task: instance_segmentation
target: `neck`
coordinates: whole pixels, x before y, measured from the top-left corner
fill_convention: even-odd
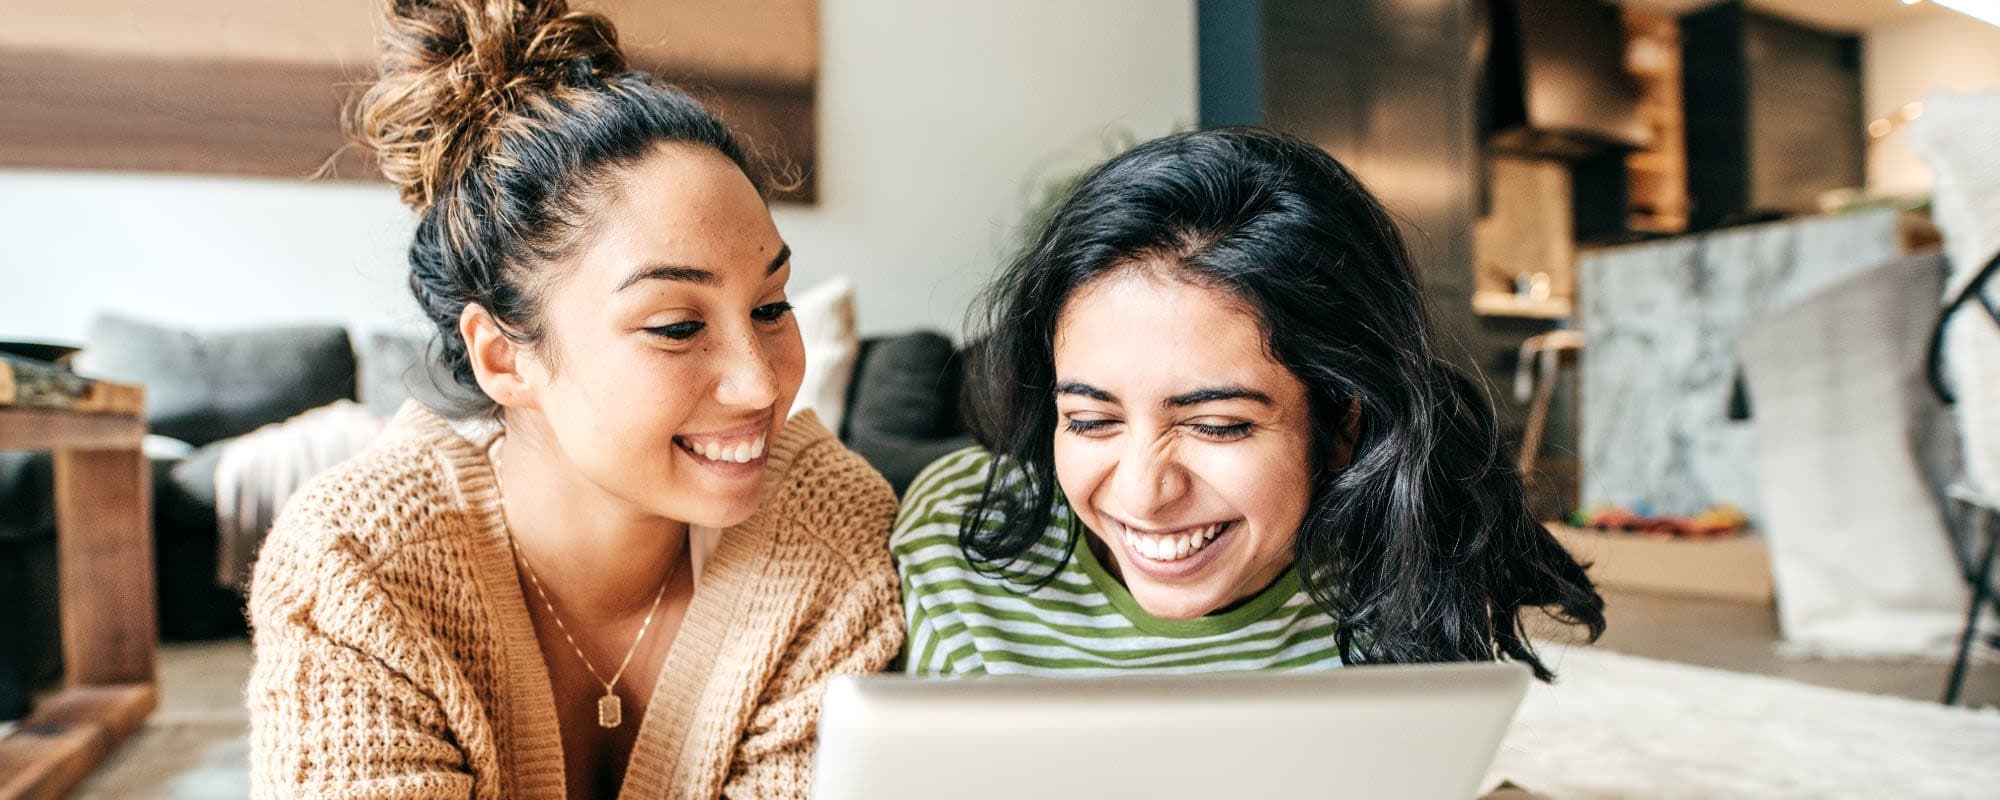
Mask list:
[[[506,436],[494,447],[495,465],[501,488],[501,503],[509,531],[546,593],[566,617],[601,622],[647,613],[658,590],[685,557],[688,527],[685,523],[647,514],[591,482],[555,447],[543,427],[509,420]]]

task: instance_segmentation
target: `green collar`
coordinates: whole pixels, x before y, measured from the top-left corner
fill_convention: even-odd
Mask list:
[[[1080,569],[1119,612],[1138,629],[1152,635],[1179,638],[1195,638],[1229,634],[1268,617],[1301,591],[1303,586],[1296,570],[1289,567],[1267,588],[1232,610],[1188,620],[1169,620],[1155,617],[1138,604],[1127,588],[1104,567],[1089,545],[1090,532],[1077,523],[1073,557]]]

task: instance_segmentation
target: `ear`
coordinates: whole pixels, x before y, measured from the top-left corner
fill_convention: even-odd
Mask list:
[[[461,313],[458,330],[466,345],[468,358],[479,386],[486,395],[505,408],[532,408],[537,406],[535,387],[523,374],[521,368],[529,358],[524,345],[517,343],[503,332],[500,322],[478,303],[468,303]]]
[[[1338,438],[1334,443],[1333,452],[1328,462],[1328,471],[1332,472],[1345,468],[1352,460],[1354,449],[1358,442],[1361,429],[1362,408],[1358,397],[1350,400],[1348,408],[1343,417]]]

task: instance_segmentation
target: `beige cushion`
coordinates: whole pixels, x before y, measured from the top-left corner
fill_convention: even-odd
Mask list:
[[[804,379],[791,409],[792,415],[807,409],[814,410],[822,424],[837,435],[840,430],[860,348],[852,282],[842,276],[819,284],[790,298],[804,345],[806,360]]]

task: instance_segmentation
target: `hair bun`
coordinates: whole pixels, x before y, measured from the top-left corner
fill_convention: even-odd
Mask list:
[[[402,200],[422,212],[468,167],[496,122],[534,97],[624,71],[625,65],[613,25],[599,14],[570,11],[566,0],[387,0],[382,7],[378,81],[363,95],[348,117],[352,137],[374,150],[382,173],[399,186]]]

